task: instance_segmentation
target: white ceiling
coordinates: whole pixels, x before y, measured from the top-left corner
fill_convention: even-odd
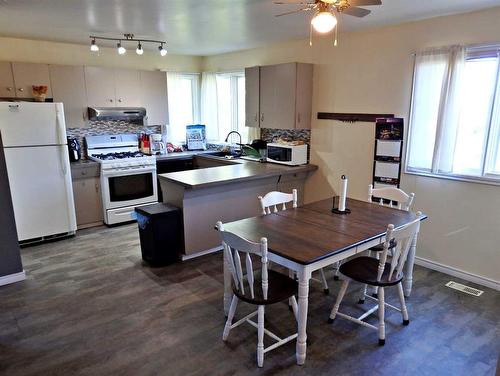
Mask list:
[[[294,9],[291,5],[276,6],[272,0],[0,0],[0,35],[27,38],[82,43],[89,43],[88,34],[95,34],[114,37],[126,33],[133,33],[139,38],[166,39],[169,52],[178,54],[209,55],[251,48],[288,40],[307,38],[309,15],[305,12],[275,19],[275,14]],[[344,16],[342,21],[343,31],[397,23],[449,14],[467,12],[500,5],[500,0],[383,0],[383,6],[370,7],[372,14],[362,19]]]

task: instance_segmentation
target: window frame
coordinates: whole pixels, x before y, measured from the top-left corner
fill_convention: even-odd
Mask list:
[[[482,159],[481,172],[481,176],[452,173],[432,172],[432,166],[429,168],[419,168],[411,167],[409,164],[411,145],[411,123],[408,127],[408,132],[404,163],[405,165],[404,173],[408,174],[435,178],[484,184],[500,186],[500,173],[491,172],[500,152],[500,67],[500,45],[476,45],[466,47],[466,60],[474,60],[494,57],[492,55],[497,56],[497,67],[495,83],[490,107],[488,115],[489,121],[486,132],[486,136]],[[411,94],[410,103],[409,119],[411,119],[414,111],[412,104],[415,93],[416,60],[414,61],[413,68],[412,90]],[[497,122],[493,124],[495,112],[498,114]]]

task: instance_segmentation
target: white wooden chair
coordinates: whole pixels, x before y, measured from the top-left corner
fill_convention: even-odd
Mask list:
[[[264,197],[260,196],[258,197],[261,207],[263,215],[267,215],[272,213],[276,213],[280,210],[278,209],[281,205],[281,210],[287,210],[286,204],[291,202],[293,208],[297,208],[298,197],[298,193],[297,189],[293,189],[291,194],[277,191],[273,191],[266,194]],[[329,294],[329,288],[324,271],[323,269],[320,269],[321,278],[321,283],[323,284],[323,290],[325,294]],[[290,276],[293,276],[293,273],[290,273]],[[314,279],[319,282],[318,280]]]
[[[402,284],[403,274],[403,269],[413,238],[419,232],[421,212],[417,212],[418,218],[411,223],[399,229],[394,229],[394,225],[388,224],[386,237],[383,246],[383,250],[380,254],[380,259],[373,258],[368,256],[363,256],[349,260],[341,265],[340,272],[346,277],[343,282],[336,301],[333,307],[328,322],[332,323],[337,315],[361,325],[377,330],[379,334],[379,345],[385,345],[385,307],[391,308],[401,312],[403,319],[403,325],[409,325],[409,318],[404,296]],[[378,304],[357,318],[338,312],[339,307],[351,280],[366,284],[373,286],[378,286],[378,298],[366,296],[378,302]],[[385,302],[385,287],[397,286],[400,303],[400,309]],[[362,320],[378,310],[378,326],[372,325]],[[386,263],[391,242],[396,242],[396,246],[393,249],[391,263]]]
[[[393,207],[401,210],[410,211],[414,200],[415,194],[413,193],[408,194],[399,188],[393,187],[375,188],[370,184],[368,188],[368,202],[373,202],[372,197],[378,198],[379,205]],[[373,252],[381,252],[383,249],[383,244],[373,247],[368,251],[369,255]],[[334,277],[335,281],[339,279],[339,269],[341,262],[336,263],[336,269]],[[363,304],[365,300],[364,297],[366,293],[366,286],[362,288],[363,293],[359,300],[359,304]],[[376,298],[376,291],[373,293]]]
[[[292,303],[292,307],[296,321],[298,311],[297,302],[295,296],[298,290],[298,284],[295,280],[273,270],[268,270],[267,247],[267,238],[261,238],[260,243],[251,242],[232,233],[224,230],[222,222],[218,221],[216,225],[222,240],[226,259],[232,276],[233,284],[233,295],[227,319],[223,333],[223,341],[227,340],[230,330],[246,322],[258,329],[257,362],[259,367],[263,367],[264,354],[297,338],[297,333],[282,339],[264,327],[264,320],[265,306],[290,299]],[[232,323],[239,300],[253,305],[257,305],[258,309],[234,323]],[[261,263],[260,273],[254,271],[251,254],[259,256]],[[264,349],[264,333],[277,342]],[[245,271],[244,275],[240,253],[244,253]],[[256,315],[258,316],[257,324],[250,319]]]
[[[392,207],[401,210],[410,211],[414,200],[415,194],[413,193],[407,194],[402,190],[395,187],[373,188],[373,185],[369,185],[368,190],[368,202],[373,202],[372,197],[378,198],[378,204],[384,206]],[[375,253],[377,259],[381,251],[383,251],[383,243],[367,250],[369,255]],[[362,305],[365,301],[365,297],[367,292],[367,286],[363,285],[361,296],[358,303]],[[376,298],[378,288],[375,286],[372,296]],[[393,242],[389,248],[391,252],[395,245]]]

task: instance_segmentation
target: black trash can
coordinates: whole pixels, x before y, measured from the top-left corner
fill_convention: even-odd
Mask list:
[[[135,209],[138,224],[140,239],[142,256],[143,260],[153,266],[162,266],[176,262],[179,258],[179,254],[182,252],[183,236],[181,209],[174,206],[162,203],[158,203],[139,207]]]

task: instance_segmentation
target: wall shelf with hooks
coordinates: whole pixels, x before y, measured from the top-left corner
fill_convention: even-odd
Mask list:
[[[394,118],[394,114],[376,114],[354,113],[338,113],[322,112],[318,112],[317,119],[326,120],[335,120],[352,123],[357,122],[375,122],[379,118]]]

